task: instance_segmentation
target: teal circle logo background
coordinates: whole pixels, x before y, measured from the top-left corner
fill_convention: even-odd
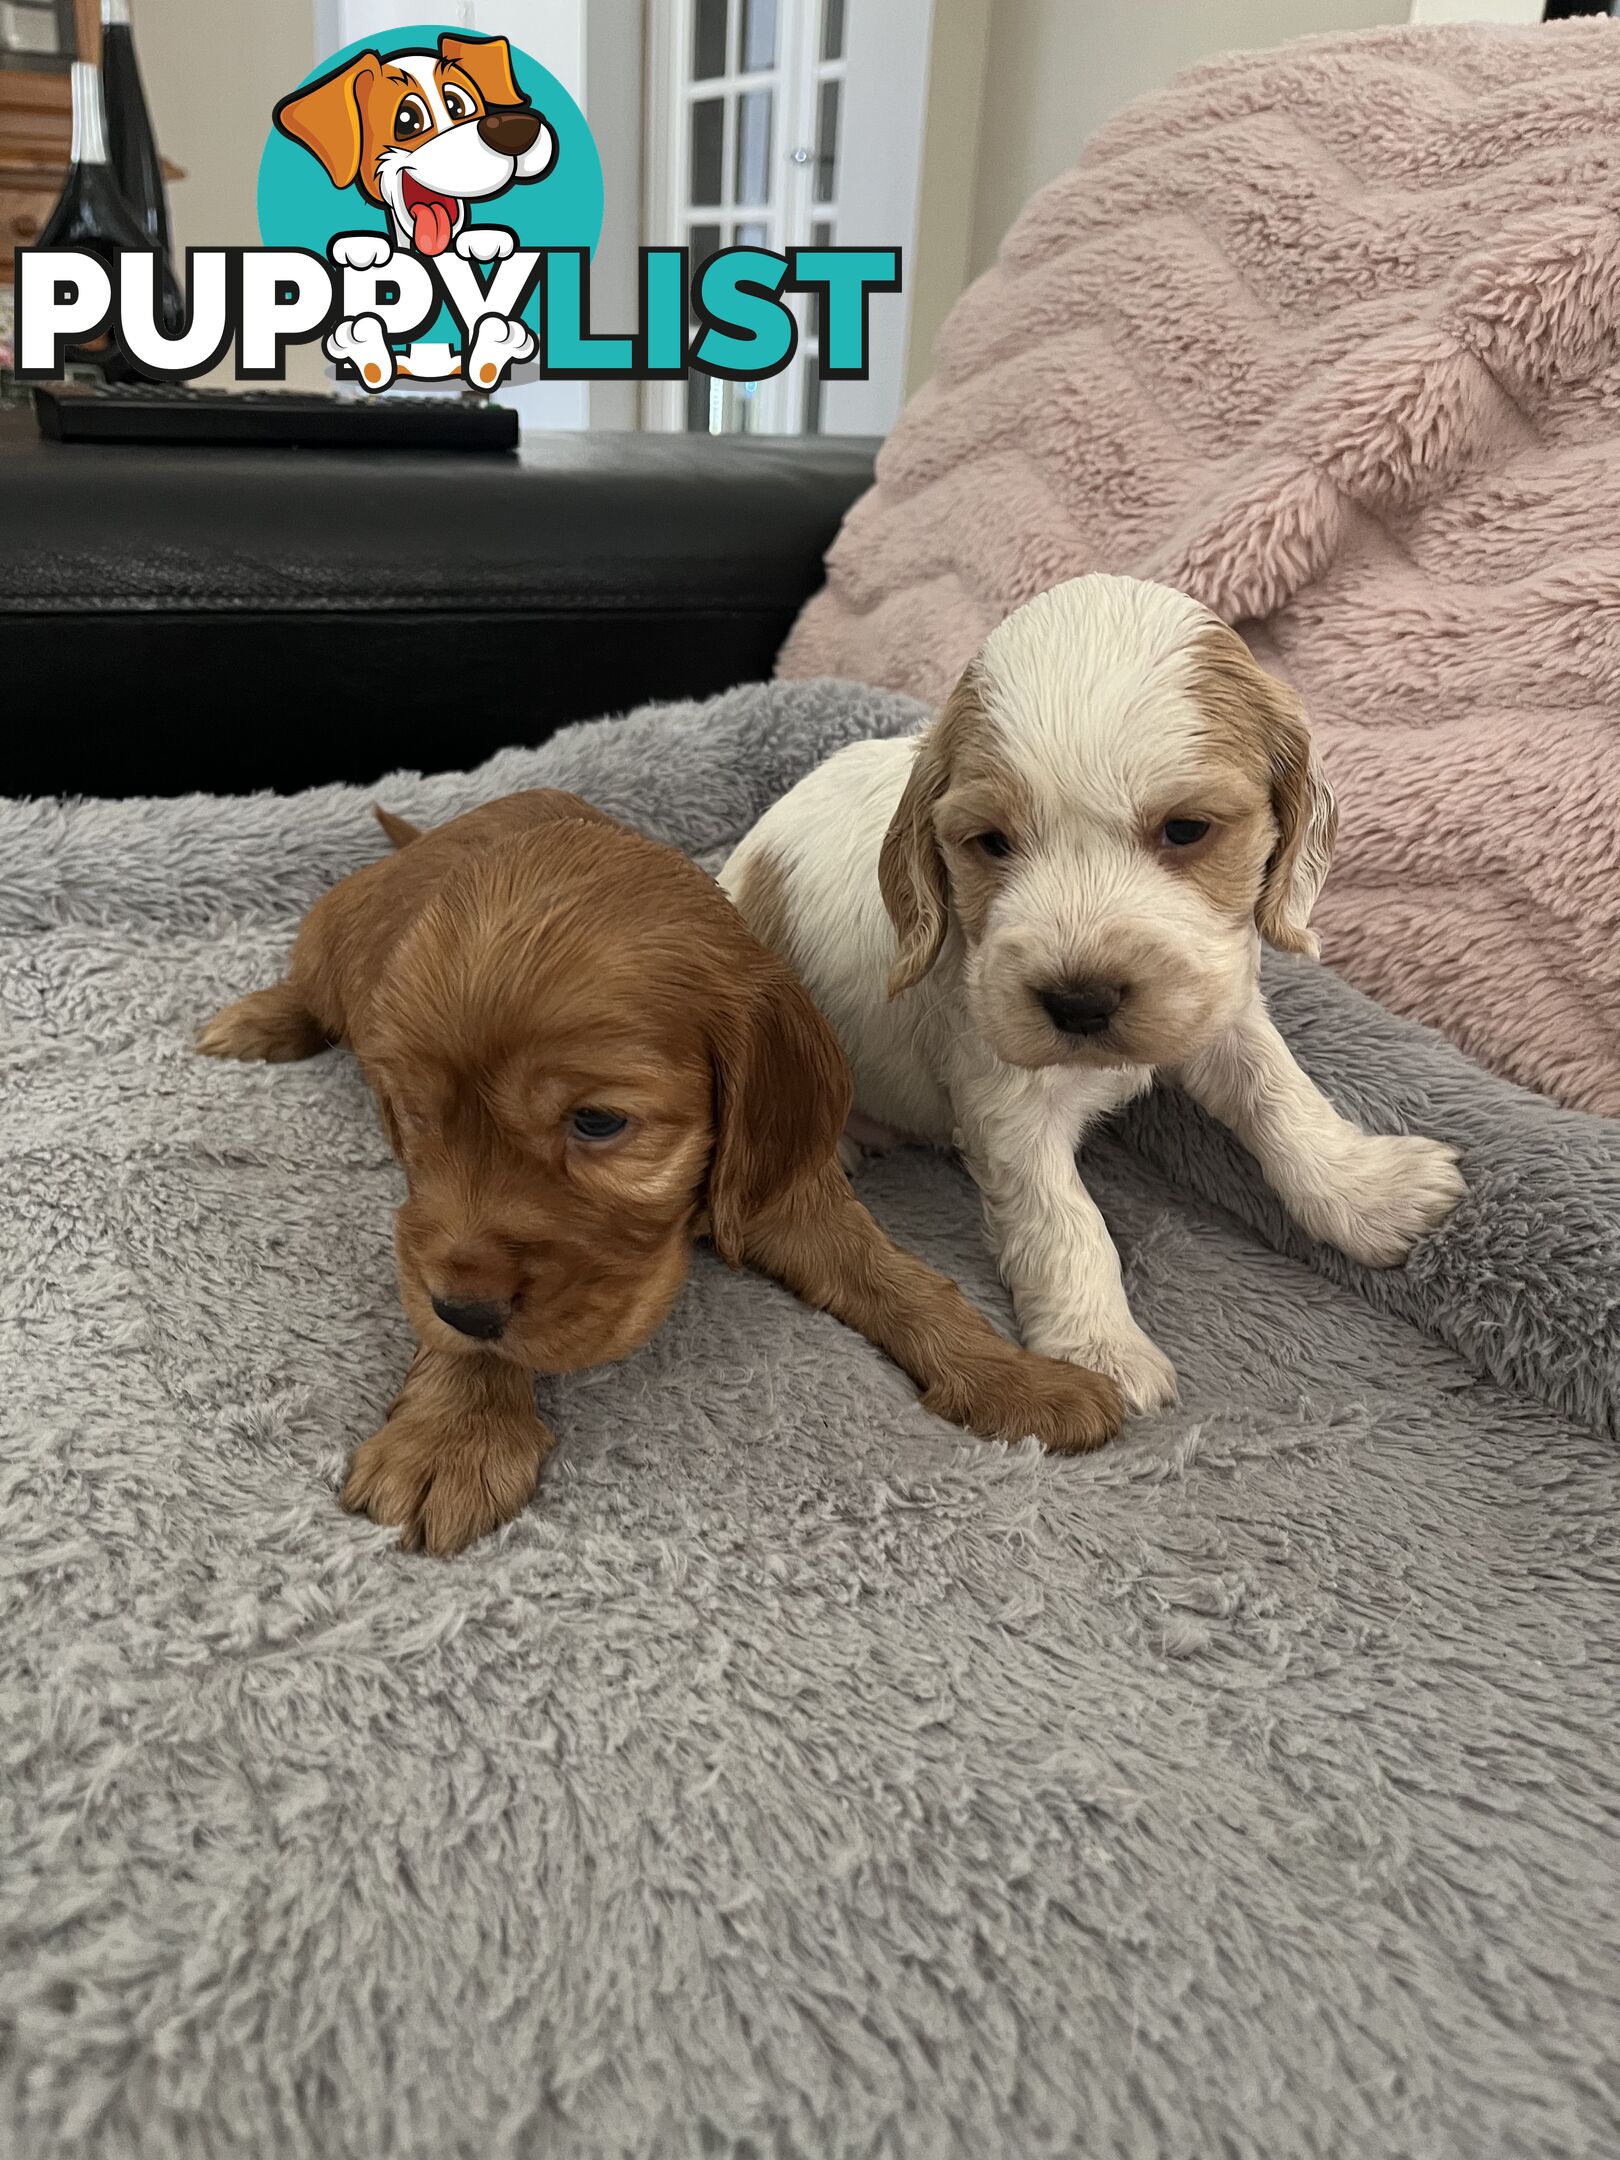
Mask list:
[[[588,122],[568,92],[552,73],[513,43],[510,56],[518,85],[555,133],[558,155],[549,176],[539,182],[514,185],[500,196],[468,205],[469,222],[500,225],[514,232],[521,248],[584,248],[594,254],[602,227],[604,196],[601,162]],[[347,232],[391,230],[388,214],[354,187],[336,189],[316,157],[271,125],[261,161],[257,192],[258,221],[263,245],[308,249],[324,257],[334,236]],[[441,34],[468,36],[463,25],[424,22],[401,26],[382,35],[355,40],[331,55],[284,95],[323,78],[362,53],[435,50]],[[457,337],[447,310],[426,334],[430,339]],[[523,315],[531,328],[538,328],[538,299],[532,295]]]

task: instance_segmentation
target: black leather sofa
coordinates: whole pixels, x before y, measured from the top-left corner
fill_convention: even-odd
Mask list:
[[[439,770],[470,766],[507,743],[540,741],[562,724],[657,698],[699,695],[766,676],[799,607],[822,580],[822,557],[850,503],[870,484],[874,444],[608,435],[542,437],[514,456],[151,448],[42,442],[29,410],[0,412],[0,794],[160,795],[368,781],[397,766]]]

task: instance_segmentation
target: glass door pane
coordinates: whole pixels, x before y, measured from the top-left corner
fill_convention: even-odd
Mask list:
[[[694,276],[708,258],[720,251],[722,244],[722,229],[717,223],[692,223],[688,232],[689,266]]]
[[[838,78],[822,80],[819,88],[816,156],[815,197],[818,204],[835,201],[841,93],[842,85]]]
[[[691,108],[691,142],[688,199],[689,206],[707,208],[721,205],[724,198],[724,141],[725,99],[714,97],[696,101]]]
[[[777,54],[777,0],[742,0],[743,14],[740,61],[740,70],[745,73],[759,72],[775,67]]]
[[[771,158],[775,91],[765,88],[743,91],[738,101],[735,200],[738,205],[751,207],[766,204],[771,194]]]
[[[727,0],[694,0],[692,79],[699,82],[725,76],[726,71],[727,33]]]
[[[652,241],[685,243],[693,269],[725,243],[775,250],[804,237],[814,178],[815,113],[824,0],[683,0],[655,0],[650,20],[667,10],[677,26],[665,47],[669,92],[680,113],[673,135],[670,184]],[[797,430],[803,425],[804,386],[797,362],[790,374],[742,384],[717,381],[694,369],[685,385],[654,389],[646,402],[671,426],[713,433]],[[800,163],[788,162],[794,149],[804,151]],[[793,310],[803,325],[805,313],[795,300]]]

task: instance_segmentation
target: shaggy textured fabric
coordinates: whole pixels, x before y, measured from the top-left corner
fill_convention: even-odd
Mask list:
[[[1052,584],[1095,568],[1144,575],[1190,591],[1248,633],[1258,655],[1304,693],[1345,803],[1340,864],[1318,917],[1330,961],[1389,1006],[1429,1021],[1493,1068],[1590,1110],[1620,1111],[1620,825],[1609,815],[1620,743],[1620,26],[1601,20],[1527,29],[1385,30],[1211,62],[1116,118],[1073,171],[1037,196],[940,335],[936,375],[905,411],[780,662],[785,676],[840,675],[942,700],[962,663],[1003,614]]]
[[[410,1349],[393,1291],[389,1217],[401,1186],[352,1063],[220,1067],[189,1052],[199,1019],[276,970],[300,909],[380,846],[359,791],[296,798],[1,807],[0,1448],[0,2152],[33,2160],[935,2159],[1013,2156],[1598,2160],[1620,2148],[1613,2070],[1620,1960],[1614,1836],[1616,1573],[1620,1131],[1517,1093],[1303,963],[1274,979],[1283,1026],[1340,1099],[1461,1140],[1474,1195],[1448,1232],[1387,1279],[1294,1247],[1232,1153],[1166,1098],[1097,1150],[1089,1172],[1122,1245],[1135,1307],[1180,1365],[1186,1401],[1083,1461],[986,1447],[934,1422],[870,1347],[765,1281],[702,1259],[670,1325],[636,1359],[550,1389],[561,1444],[523,1518],[450,1565],[407,1558],[334,1499],[347,1450],[378,1422]],[[917,723],[906,701],[803,685],[576,731],[466,777],[388,783],[385,799],[434,818],[521,784],[563,783],[714,860],[774,794],[842,740]],[[873,1207],[1005,1323],[968,1181],[948,1162],[903,1150],[861,1171]]]

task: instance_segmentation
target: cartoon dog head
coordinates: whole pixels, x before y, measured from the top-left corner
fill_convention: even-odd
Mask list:
[[[449,248],[467,220],[466,204],[499,196],[515,183],[539,181],[552,169],[558,152],[555,134],[516,84],[508,40],[444,34],[436,51],[407,51],[384,56],[371,49],[280,102],[273,115],[277,128],[314,154],[339,189],[354,186],[389,213],[397,243],[434,257]]]

